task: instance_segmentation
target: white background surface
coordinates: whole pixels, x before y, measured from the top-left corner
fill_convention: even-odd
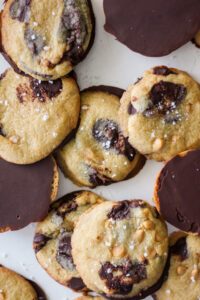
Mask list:
[[[110,35],[104,31],[103,27],[104,21],[103,5],[103,0],[92,0],[96,17],[97,26],[95,43],[87,58],[76,69],[80,86],[82,89],[92,85],[109,84],[123,88],[127,88],[127,86],[141,76],[144,70],[156,65],[166,65],[179,68],[187,71],[198,80],[200,81],[200,50],[195,47],[191,42],[166,57],[158,58],[148,58],[131,51],[117,41]],[[35,226],[33,224],[24,229],[16,232],[11,232],[0,234],[0,263],[15,270],[27,277],[37,282],[45,291],[49,300],[59,300],[74,299],[77,295],[66,288],[61,286],[48,276],[36,261],[32,248],[32,242]],[[118,200],[138,198],[145,200],[151,201],[153,196],[153,188],[156,176],[163,164],[148,161],[142,171],[134,178],[127,181],[111,185],[108,187],[101,187],[93,190],[109,199]],[[59,197],[78,188],[67,180],[61,175]],[[0,57],[0,72],[4,71],[8,66],[2,57]],[[175,31],[175,28],[170,29]],[[148,300],[152,299],[149,296]]]

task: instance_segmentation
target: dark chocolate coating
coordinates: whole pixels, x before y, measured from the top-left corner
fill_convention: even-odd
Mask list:
[[[0,158],[0,229],[4,230],[8,229],[13,230],[17,230],[22,228],[33,222],[40,221],[47,215],[51,199],[52,187],[54,172],[54,163],[53,158],[49,157],[35,164],[27,165],[17,165],[7,162]]]
[[[165,220],[178,228],[183,231],[196,233],[200,233],[200,203],[199,199],[200,193],[200,150],[196,150],[190,151],[183,157],[177,156],[167,163],[161,172],[159,178],[158,177],[157,195],[160,207],[160,211]]]
[[[157,57],[166,55],[190,41],[198,31],[200,27],[200,0],[169,0],[171,1],[162,0],[104,0],[104,8],[106,19],[105,30],[112,34],[121,42],[132,50],[147,56]]]
[[[163,272],[160,278],[156,284],[155,283],[152,287],[145,289],[147,290],[142,290],[139,294],[133,297],[126,297],[124,294],[123,298],[118,297],[113,295],[114,296],[110,296],[103,294],[104,297],[111,300],[140,300],[144,299],[149,296],[151,295],[155,295],[153,294],[160,289],[163,284],[163,282],[167,279],[170,265],[170,253],[169,253],[167,261]]]
[[[35,290],[37,294],[38,300],[47,300],[46,294],[44,292],[40,287],[38,284],[33,281],[29,280],[30,284],[32,285]]]
[[[100,86],[93,86],[86,89],[81,92],[85,92],[91,91],[96,92],[103,92],[115,95],[120,98],[121,98],[123,94],[125,91],[126,90],[117,87],[102,85],[98,85]]]

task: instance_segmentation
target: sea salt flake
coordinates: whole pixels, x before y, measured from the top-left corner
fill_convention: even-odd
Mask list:
[[[49,115],[47,113],[43,115],[42,119],[43,121],[47,121],[49,119]]]

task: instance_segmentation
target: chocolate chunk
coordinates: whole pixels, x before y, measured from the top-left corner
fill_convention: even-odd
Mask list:
[[[101,174],[95,169],[89,166],[88,165],[88,169],[89,181],[93,186],[94,187],[101,185],[108,185],[112,183],[113,181],[112,179],[102,174]]]
[[[200,208],[199,195],[200,187],[199,189],[200,175],[200,150],[189,151],[189,152],[183,156],[177,156],[168,162],[162,170],[158,179],[157,186],[157,195],[159,203],[161,215],[170,223],[176,227],[183,231],[189,232],[200,233],[200,223],[199,214]]]
[[[128,143],[128,139],[125,138],[119,129],[119,127],[117,123],[111,120],[105,119],[101,119],[97,120],[93,127],[92,132],[94,138],[100,143],[101,143],[104,149],[108,150],[113,148],[114,149],[120,154],[121,154],[125,155],[131,162],[133,160],[136,154],[136,153],[133,147]]]
[[[134,284],[139,283],[143,280],[147,278],[147,274],[146,267],[144,264],[137,262],[133,263],[129,260],[127,260],[121,265],[117,265],[119,266],[114,265],[109,262],[104,263],[101,268],[99,272],[100,277],[104,280],[106,285],[109,289],[114,291],[114,294],[118,294],[125,295],[131,292]]]
[[[0,158],[0,196],[1,194],[0,203],[0,229],[10,228],[12,230],[17,230],[22,228],[33,222],[40,222],[47,214],[49,209],[52,190],[52,185],[54,174],[54,163],[52,158],[49,157],[36,163],[28,165],[18,165],[7,162]]]
[[[180,256],[181,260],[182,261],[186,260],[188,257],[188,253],[186,237],[183,237],[179,239],[175,244],[176,245],[171,246],[170,248],[172,255],[176,255]]]
[[[85,289],[86,287],[82,279],[80,278],[76,278],[74,277],[70,279],[70,282],[69,280],[67,284],[68,286],[68,287],[77,292],[78,292]]]
[[[146,204],[141,200],[123,200],[125,201],[120,201],[119,204],[115,205],[112,209],[107,215],[109,219],[118,220],[122,220],[128,218],[129,218],[130,214],[130,209],[133,208],[139,208],[137,207],[145,208],[146,206]]]
[[[56,210],[56,214],[62,217],[63,218],[68,214],[72,212],[77,210],[78,206],[76,202],[72,200],[65,202],[61,201],[62,203]]]
[[[50,239],[51,241],[51,238],[43,234],[37,233],[36,233],[34,237],[33,243],[34,247],[34,249],[35,253],[39,252],[47,243]]]
[[[130,215],[130,202],[125,200],[126,201],[123,201],[113,207],[111,211],[108,213],[107,217],[110,219],[116,220],[120,220],[128,218]]]
[[[28,22],[30,18],[30,8],[31,0],[14,0],[11,5],[10,8],[10,15],[12,19],[17,19],[18,21],[28,23]]]
[[[104,0],[104,8],[106,19],[105,30],[114,35],[120,42],[124,44],[132,50],[148,56],[163,56],[168,54],[190,41],[198,31],[200,27],[200,17],[199,19],[200,4],[199,0],[172,0],[168,1],[154,0],[149,1],[145,0],[118,0],[116,6],[116,0]]]
[[[59,30],[60,36],[62,40],[67,42],[69,49],[66,54],[65,56],[71,61],[73,65],[77,64],[81,59],[83,55],[84,49],[83,51],[83,46],[88,33],[86,25],[84,16],[79,7],[77,1],[73,0],[64,0],[64,9]]]
[[[25,41],[27,45],[27,46],[33,55],[38,55],[43,49],[45,45],[45,43],[42,36],[40,35],[34,30],[30,28],[28,28],[25,30],[24,37]]]
[[[166,114],[175,110],[180,103],[185,98],[187,93],[187,89],[181,84],[175,84],[171,82],[161,81],[160,82],[154,85],[151,90],[149,94],[149,97],[151,101],[151,103],[148,108],[143,112],[144,116],[149,117],[156,114],[157,113],[165,115]]]
[[[6,137],[5,130],[4,132],[3,126],[0,122],[0,135],[4,137]]]
[[[57,97],[61,92],[63,87],[61,78],[53,81],[40,81],[36,79],[31,78],[30,81],[30,86],[33,92],[34,97],[39,99],[42,103],[43,102],[47,99],[45,98],[50,98]]]
[[[137,113],[137,111],[134,107],[131,102],[130,102],[128,106],[128,113],[129,115],[133,115]]]
[[[70,232],[64,232],[60,234],[57,250],[56,259],[59,264],[65,269],[67,270],[71,270],[71,271],[75,269],[75,267],[72,256],[71,237],[72,233]]]
[[[157,75],[166,76],[170,75],[171,74],[176,74],[176,75],[178,74],[171,69],[165,66],[157,66],[159,67],[154,67],[153,72],[153,74]]]

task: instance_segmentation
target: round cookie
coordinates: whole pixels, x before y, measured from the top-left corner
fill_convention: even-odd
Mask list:
[[[116,0],[104,0],[104,8],[106,19],[105,30],[114,35],[120,42],[124,44],[132,50],[147,56],[163,56],[168,54],[191,40],[200,28],[200,18],[199,16],[200,4],[199,0],[172,0],[168,1],[152,0],[118,0],[117,5],[116,4]]]
[[[73,68],[77,64],[86,56],[93,43],[94,37],[94,17],[90,0],[44,0],[40,2],[36,0],[29,1],[21,0],[7,0],[1,16],[1,50],[5,57],[14,67],[35,78],[43,80],[53,80],[61,77],[69,73]]]
[[[38,223],[34,239],[34,248],[37,259],[43,268],[58,282],[76,291],[84,291],[86,288],[75,267],[71,253],[71,238],[75,226],[81,214],[90,208],[104,201],[101,197],[89,191],[78,191],[66,195],[54,203],[52,205],[48,215],[44,221]]]
[[[100,185],[105,185],[123,180],[136,174],[141,169],[145,162],[144,158],[131,147],[127,140],[123,135],[120,128],[118,118],[119,100],[124,91],[120,89],[106,86],[91,87],[81,93],[81,106],[80,123],[75,138],[58,151],[57,158],[59,164],[65,175],[78,185],[92,187]]]
[[[135,300],[144,298],[156,291],[162,282],[168,255],[168,238],[166,225],[157,212],[155,208],[141,200],[134,200],[130,201],[114,202],[109,201],[101,204],[86,212],[81,216],[72,236],[72,255],[80,275],[88,288],[109,298],[115,298],[122,299],[130,298]]]
[[[3,300],[14,300],[18,299],[23,300],[46,300],[46,297],[44,293],[36,283],[28,281],[25,278],[11,270],[6,268],[2,266],[0,266],[0,299]]]
[[[156,292],[153,298],[156,300],[198,300],[200,296],[200,287],[199,283],[200,277],[200,237],[191,235],[188,235],[181,232],[174,232],[171,237],[171,243],[170,252],[171,252],[169,273],[167,278],[160,290]]]
[[[188,74],[182,71],[164,66],[159,66],[145,72],[143,77],[138,80],[135,84],[131,85],[121,99],[121,105],[119,113],[120,122],[124,135],[128,137],[128,142],[141,153],[152,159],[159,161],[165,161],[170,159],[179,153],[186,150],[200,148],[200,91],[198,83],[193,80]]]
[[[194,150],[192,151],[184,152],[175,157],[167,163],[160,173],[157,179],[155,187],[155,197],[154,197],[157,208],[165,219],[167,221],[176,227],[183,231],[189,232],[196,233],[200,234],[200,223],[199,214],[200,208],[199,195],[200,187],[199,189],[200,175],[200,150]]]
[[[34,164],[23,166],[10,163],[0,159],[0,233],[9,230],[18,230],[33,222],[37,222],[42,220],[46,217],[51,202],[54,201],[57,195],[59,176],[58,170],[55,161],[52,157],[47,157],[47,158]]]
[[[26,164],[33,163],[42,159],[47,156],[76,128],[79,116],[80,102],[80,97],[78,88],[74,79],[68,77],[54,81],[44,82],[39,81],[30,77],[19,76],[13,70],[9,69],[2,76],[0,80],[0,156],[10,162],[21,164]]]

